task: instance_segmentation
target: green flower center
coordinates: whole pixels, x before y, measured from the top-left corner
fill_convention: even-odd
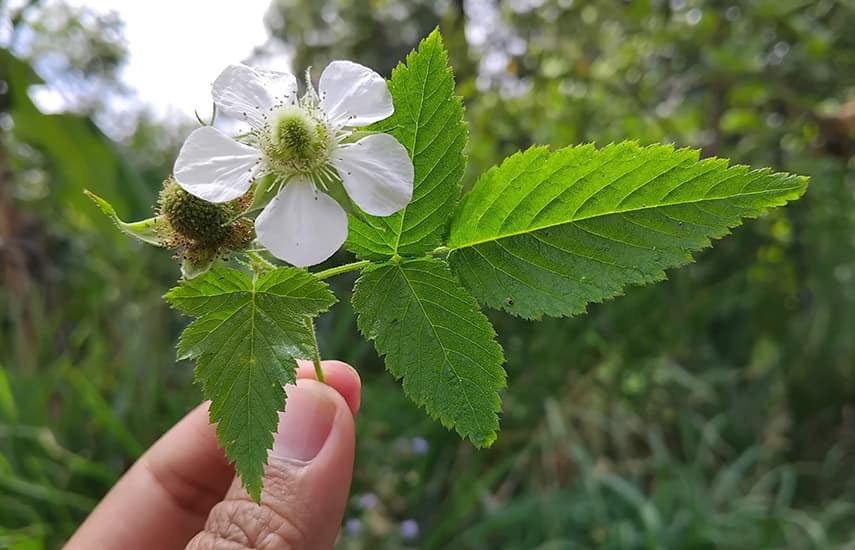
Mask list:
[[[268,124],[263,148],[269,161],[283,172],[310,174],[328,162],[330,143],[329,131],[326,124],[311,111],[300,106],[288,106],[274,111]]]
[[[318,125],[313,121],[301,110],[297,108],[287,108],[274,113],[275,118],[271,126],[272,140],[283,157],[295,157],[306,158],[311,156],[312,152],[321,147],[321,142]]]

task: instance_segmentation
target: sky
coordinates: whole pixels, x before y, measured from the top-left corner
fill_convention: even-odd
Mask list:
[[[125,34],[130,54],[127,64],[120,75],[125,83],[137,91],[137,98],[151,105],[155,113],[161,117],[180,116],[191,118],[195,109],[202,115],[211,109],[210,85],[226,65],[243,60],[251,54],[254,47],[263,43],[267,37],[262,18],[271,0],[98,0],[69,0],[69,4],[89,6],[99,11],[116,10],[125,22]]]

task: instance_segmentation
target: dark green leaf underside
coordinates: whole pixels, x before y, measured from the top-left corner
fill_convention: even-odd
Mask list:
[[[205,397],[211,400],[210,419],[217,424],[217,435],[249,494],[258,501],[260,495],[263,470],[278,422],[278,411],[284,410],[285,398],[284,385],[295,381],[296,358],[309,357],[313,350],[312,335],[302,321],[327,310],[335,301],[327,286],[301,269],[281,268],[264,274],[255,281],[236,269],[219,269],[182,283],[165,295],[170,304],[185,314],[199,317],[184,330],[177,349],[181,359],[197,359],[196,376],[202,384]]]
[[[405,393],[445,426],[454,428],[478,446],[488,446],[495,440],[498,424],[497,412],[501,406],[497,391],[505,386],[502,349],[495,341],[495,332],[471,295],[465,291],[442,260],[422,259],[394,265],[384,265],[367,269],[358,280],[354,289],[353,300],[360,331],[374,342],[379,353],[386,356],[386,367],[397,378],[402,379]]]
[[[463,107],[460,98],[454,95],[454,79],[447,62],[447,54],[438,31],[434,31],[393,72],[389,85],[396,111],[390,118],[372,126],[371,130],[387,132],[397,138],[409,151],[415,170],[414,192],[413,201],[403,210],[386,218],[366,217],[366,221],[351,216],[347,247],[363,258],[382,259],[398,254],[404,256],[419,256],[440,245],[454,206],[460,194],[460,182],[465,166],[464,149],[467,137],[466,127],[463,121]]]
[[[460,204],[452,222],[448,246],[452,268],[481,303],[527,318],[571,315],[584,312],[587,304],[620,295],[627,285],[641,285],[665,279],[665,269],[692,262],[691,252],[710,246],[710,240],[725,235],[744,218],[755,217],[770,207],[780,206],[800,196],[806,188],[807,178],[738,166],[728,168],[726,159],[698,160],[698,151],[659,146],[643,147],[627,141],[598,150],[592,145],[567,148],[552,153],[540,146],[515,155],[483,175]]]

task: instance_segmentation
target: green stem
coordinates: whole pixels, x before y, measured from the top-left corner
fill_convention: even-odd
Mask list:
[[[362,269],[370,264],[370,260],[364,260],[355,262],[331,268],[312,274],[319,280],[321,280],[345,273]]]
[[[313,363],[317,379],[320,382],[324,383],[324,375],[320,361],[320,354],[315,329],[311,318],[307,317],[304,320],[304,324],[310,332],[312,337],[313,353],[312,361]]]
[[[245,253],[251,261],[251,266],[254,272],[257,271],[267,271],[272,270],[277,268],[277,266],[267,260],[257,252],[253,250],[246,250]]]
[[[313,274],[318,280],[322,280],[345,273],[362,269],[372,263],[368,260],[363,260],[327,269]],[[445,246],[441,246],[436,248],[429,253],[431,255],[441,255],[446,254],[452,250]]]

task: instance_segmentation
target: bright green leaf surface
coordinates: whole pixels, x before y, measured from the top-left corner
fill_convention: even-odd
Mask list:
[[[460,98],[454,95],[454,78],[447,62],[447,54],[439,32],[435,30],[393,72],[389,86],[394,100],[395,112],[390,118],[375,125],[370,129],[390,133],[407,148],[414,163],[415,173],[413,201],[403,210],[387,218],[367,217],[367,222],[351,217],[348,247],[361,257],[374,259],[387,258],[397,254],[404,256],[418,256],[439,246],[460,191],[460,182],[465,166],[463,151],[468,135],[463,119],[463,108]]]
[[[185,314],[200,317],[185,329],[178,346],[179,359],[197,359],[196,376],[202,384],[205,397],[211,400],[210,419],[217,424],[217,436],[250,495],[258,501],[260,497],[263,470],[277,425],[278,411],[284,409],[285,398],[284,385],[295,381],[295,358],[310,357],[313,349],[312,333],[304,326],[304,319],[326,311],[336,300],[326,285],[303,270],[291,268],[280,268],[265,274],[254,281],[247,275],[235,269],[217,269],[175,287],[165,296],[170,304]]]
[[[698,160],[698,151],[658,146],[642,147],[627,141],[597,150],[591,145],[567,148],[551,153],[544,147],[536,147],[515,155],[484,174],[459,205],[450,229],[451,266],[481,303],[527,318],[570,315],[585,311],[586,304],[619,295],[625,286],[645,284],[665,279],[664,269],[692,262],[691,252],[709,246],[711,239],[721,237],[747,217],[755,217],[769,207],[779,206],[800,196],[806,188],[807,178],[738,166],[728,168],[726,159]]]
[[[386,356],[387,369],[397,378],[402,379],[405,393],[447,427],[453,427],[477,446],[489,446],[495,439],[499,424],[496,413],[501,406],[497,391],[505,386],[502,349],[495,341],[495,332],[471,295],[465,291],[443,260],[421,259],[394,265],[384,265],[367,269],[357,281],[353,295],[353,306],[358,315],[358,328],[368,338],[374,340],[379,353]]]

